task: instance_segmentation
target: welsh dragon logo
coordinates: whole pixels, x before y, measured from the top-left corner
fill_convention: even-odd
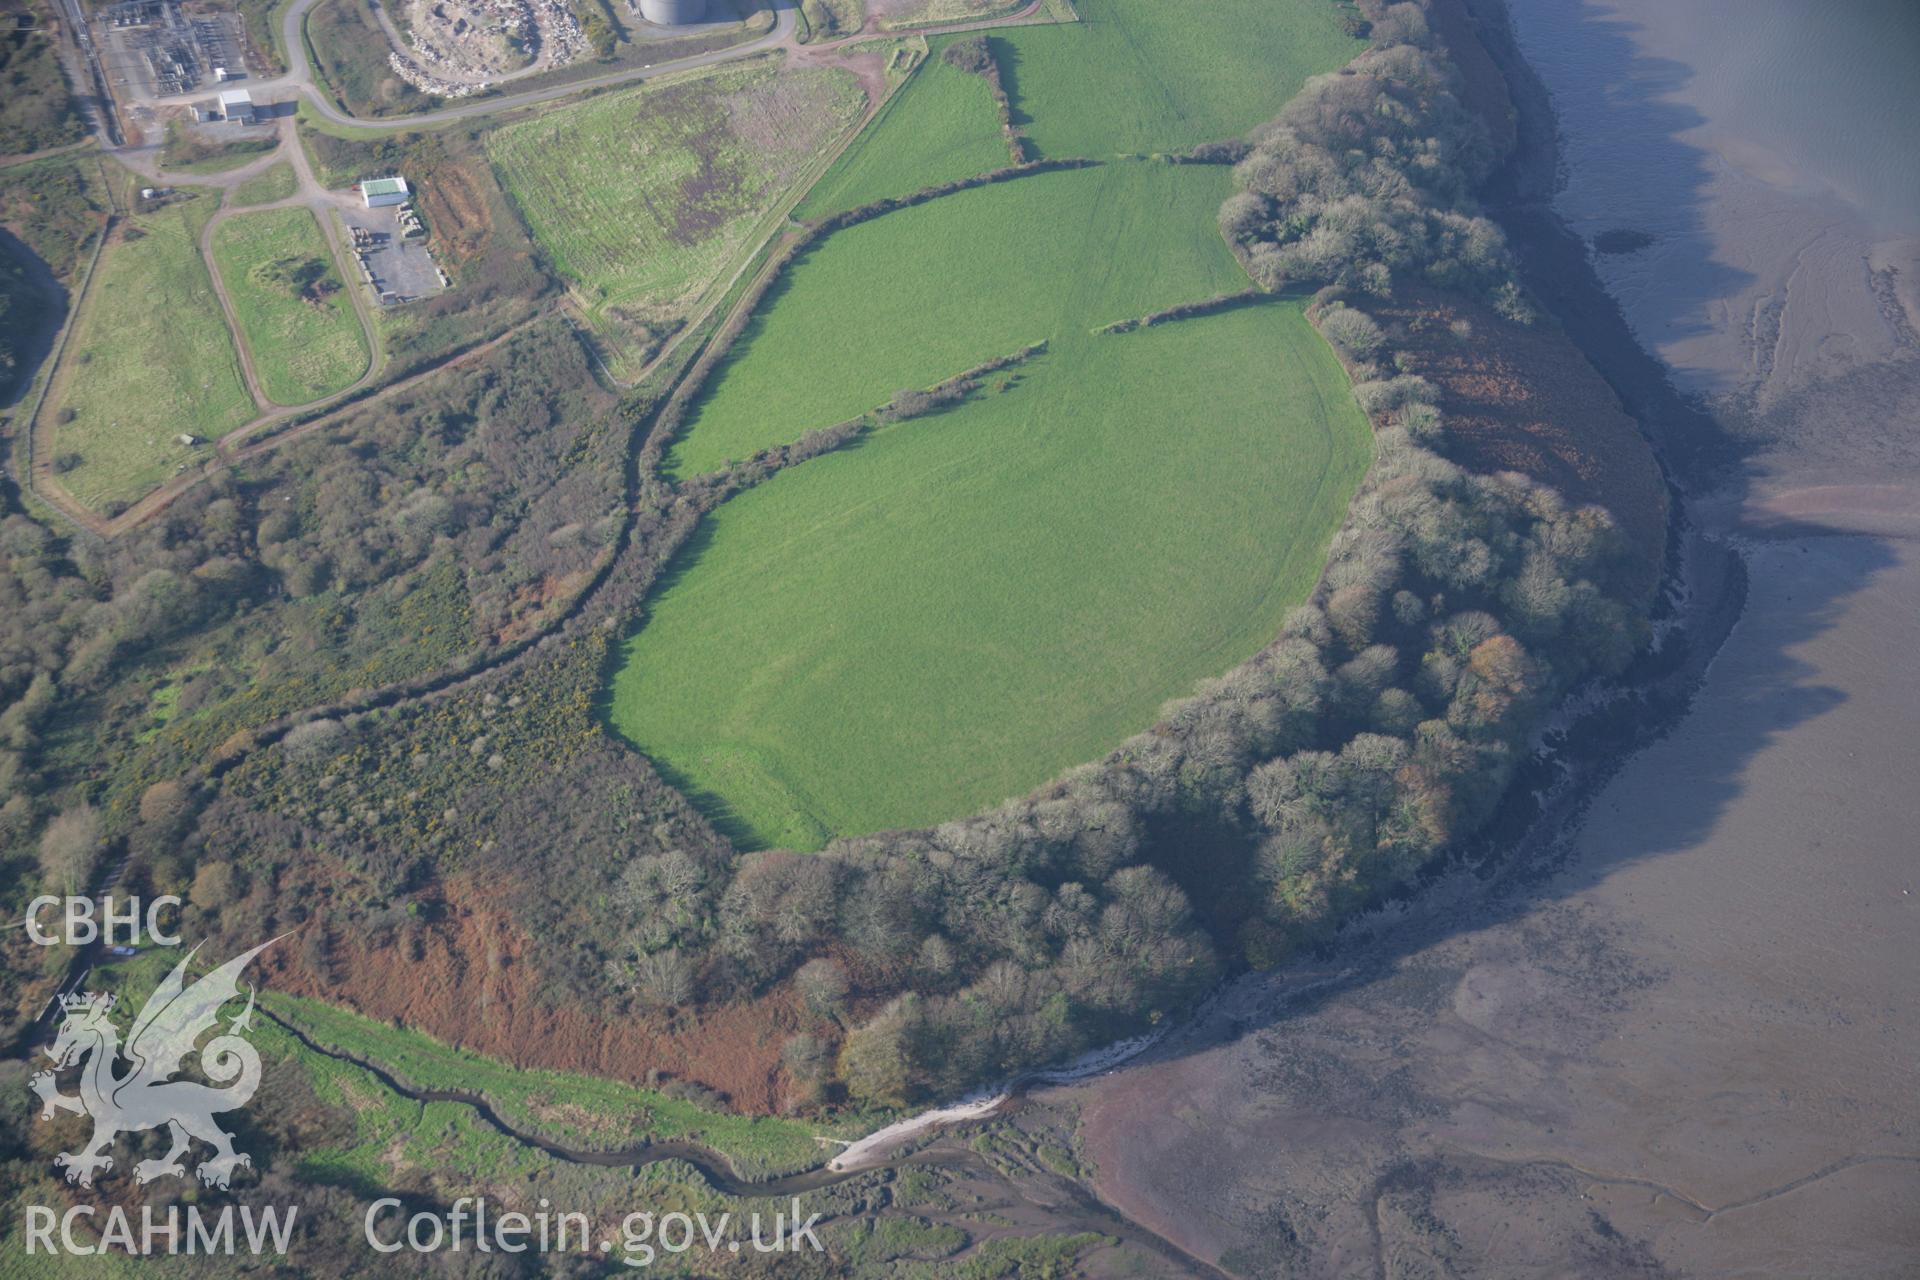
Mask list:
[[[109,1151],[120,1133],[167,1127],[173,1145],[162,1158],[138,1161],[133,1170],[138,1183],[187,1173],[182,1160],[194,1138],[216,1149],[214,1155],[199,1162],[197,1173],[203,1184],[226,1188],[234,1168],[250,1165],[250,1157],[234,1150],[231,1136],[214,1123],[214,1114],[239,1109],[253,1097],[261,1078],[261,1061],[255,1048],[241,1035],[251,1024],[254,994],[250,986],[245,1009],[202,1047],[195,1044],[206,1031],[218,1029],[219,1010],[238,995],[238,979],[247,964],[277,938],[238,956],[189,985],[184,976],[199,947],[194,947],[159,985],[137,1015],[124,1047],[111,1017],[115,997],[91,992],[62,997],[64,1020],[48,1053],[55,1065],[34,1075],[30,1085],[43,1102],[41,1120],[52,1119],[59,1110],[88,1115],[95,1123],[91,1139],[77,1150],[54,1157],[69,1182],[89,1188],[96,1172],[113,1168]],[[54,1073],[83,1061],[77,1098],[59,1093]],[[222,1088],[175,1078],[188,1056],[197,1054],[201,1073]],[[116,1076],[115,1066],[123,1056],[129,1066]]]

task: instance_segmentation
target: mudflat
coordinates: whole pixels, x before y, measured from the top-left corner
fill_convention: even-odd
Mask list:
[[[1286,1261],[1305,1274],[1400,1273],[1417,1258],[1475,1275],[1569,1265],[1577,1275],[1664,1268],[1692,1275],[1909,1274],[1920,1249],[1920,1033],[1913,1016],[1920,881],[1894,775],[1912,766],[1900,745],[1920,719],[1920,688],[1900,676],[1920,633],[1920,547],[1851,536],[1786,538],[1751,547],[1749,602],[1682,725],[1618,772],[1571,835],[1558,873],[1487,894],[1467,876],[1436,891],[1441,904],[1383,916],[1328,961],[1247,981],[1149,1063],[1078,1090],[1097,1190],[1123,1212],[1196,1254],[1250,1275]]]

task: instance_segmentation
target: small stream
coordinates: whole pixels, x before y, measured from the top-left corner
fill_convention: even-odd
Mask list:
[[[1031,1086],[1071,1083],[1112,1070],[1150,1047],[1159,1035],[1135,1037],[1082,1056],[1066,1066],[1027,1073],[1001,1087],[988,1088],[948,1106],[931,1109],[885,1127],[849,1145],[839,1155],[814,1169],[757,1181],[742,1177],[725,1155],[697,1143],[681,1141],[647,1141],[631,1147],[606,1150],[578,1150],[517,1127],[500,1114],[482,1094],[461,1089],[424,1089],[408,1084],[381,1065],[359,1055],[320,1044],[298,1026],[263,1008],[257,1011],[312,1053],[366,1070],[395,1094],[420,1103],[449,1102],[467,1106],[501,1134],[565,1162],[590,1166],[639,1168],[672,1159],[691,1164],[718,1193],[740,1198],[785,1198],[832,1186],[872,1171],[914,1163],[938,1163],[962,1153],[921,1153],[894,1160],[885,1154],[910,1138],[933,1130],[1005,1114]]]
[[[839,1172],[829,1166],[757,1182],[742,1177],[723,1154],[696,1143],[677,1141],[648,1141],[632,1147],[608,1150],[579,1150],[521,1129],[509,1122],[479,1093],[455,1089],[423,1089],[410,1085],[379,1064],[358,1055],[321,1045],[300,1028],[263,1008],[256,1010],[311,1052],[365,1070],[395,1094],[420,1103],[449,1102],[467,1106],[503,1135],[566,1162],[599,1167],[629,1167],[635,1169],[670,1160],[680,1160],[694,1167],[716,1191],[732,1197],[751,1198],[789,1197],[843,1182],[877,1165]]]

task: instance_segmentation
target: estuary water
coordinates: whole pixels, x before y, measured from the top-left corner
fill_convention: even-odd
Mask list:
[[[1642,340],[1671,365],[1683,389],[1708,393],[1750,393],[1762,401],[1896,354],[1914,306],[1920,238],[1920,3],[1893,0],[1513,0],[1510,10],[1516,42],[1551,94],[1559,121],[1564,182],[1556,206],[1566,224],[1591,239],[1610,231],[1640,233],[1623,242],[1642,246],[1600,256],[1598,271]]]

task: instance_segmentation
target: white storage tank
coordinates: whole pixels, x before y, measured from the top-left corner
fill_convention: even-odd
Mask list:
[[[640,0],[641,15],[649,22],[660,25],[687,25],[701,22],[706,19],[707,0]]]

